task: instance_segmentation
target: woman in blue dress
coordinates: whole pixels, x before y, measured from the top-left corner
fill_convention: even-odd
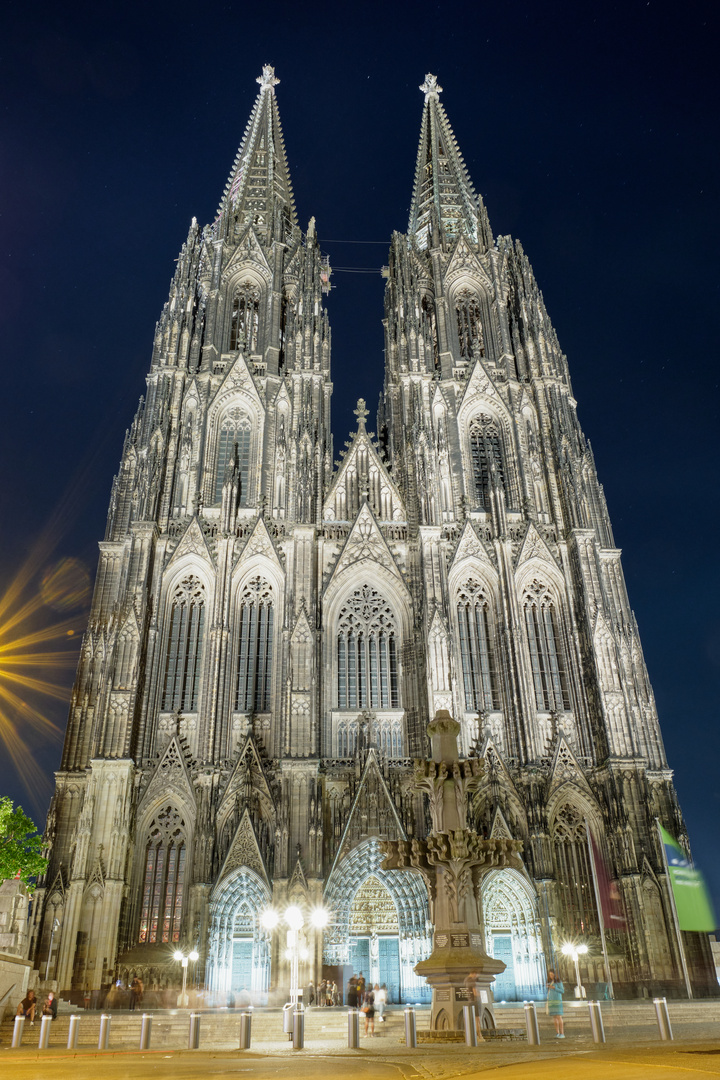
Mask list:
[[[564,985],[561,980],[557,979],[554,971],[548,970],[547,984],[548,1015],[553,1016],[557,1039],[564,1039],[563,1002]]]

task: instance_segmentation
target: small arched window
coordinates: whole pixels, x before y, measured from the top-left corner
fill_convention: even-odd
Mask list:
[[[457,604],[462,667],[466,709],[479,712],[498,708],[498,694],[496,668],[494,655],[489,601],[481,585],[471,579],[458,593]]]
[[[268,712],[271,706],[271,691],[273,636],[273,600],[270,585],[260,577],[256,577],[244,590],[240,602],[239,639],[235,710],[243,712]]]
[[[186,845],[185,824],[176,809],[168,804],[154,819],[149,830],[145,853],[145,864],[139,933],[139,943],[170,943],[180,941],[186,865]]]
[[[477,296],[468,290],[465,290],[458,295],[456,303],[456,312],[459,348],[460,357],[466,361],[472,360],[477,347],[478,356],[484,356],[484,344],[481,317],[480,306]]]
[[[490,510],[490,496],[492,481],[505,491],[505,479],[500,431],[497,422],[491,416],[481,413],[472,420],[469,431],[471,458],[476,501],[479,509]]]
[[[196,712],[198,707],[205,610],[205,595],[202,583],[193,575],[187,575],[176,589],[172,599],[166,657],[162,709],[168,711]]]
[[[598,932],[597,913],[594,898],[586,829],[583,817],[574,805],[566,804],[557,812],[552,833],[556,877],[560,902],[562,928],[569,937],[579,937]]]
[[[370,585],[364,584],[347,599],[340,612],[337,641],[338,685],[338,707],[342,709],[381,708],[399,708],[396,630],[394,614],[385,599]]]
[[[257,351],[258,337],[260,290],[251,281],[246,281],[235,290],[232,303],[229,351],[234,351],[244,347],[249,354]]]
[[[541,711],[564,711],[570,708],[570,701],[565,654],[560,642],[555,605],[549,592],[543,584],[535,580],[526,591],[523,603],[537,709]]]
[[[239,505],[247,506],[249,469],[252,426],[250,418],[239,408],[234,408],[225,414],[220,424],[214,490],[214,503],[221,502],[223,485],[228,474],[234,467],[238,468],[240,489],[239,496]]]

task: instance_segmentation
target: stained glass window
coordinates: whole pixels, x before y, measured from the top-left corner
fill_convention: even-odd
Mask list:
[[[250,418],[238,408],[229,411],[223,418],[220,425],[215,476],[214,497],[215,504],[221,501],[223,486],[228,473],[236,466],[239,473],[239,502],[241,506],[247,505],[250,454],[252,427]]]
[[[459,628],[461,659],[466,709],[476,711],[491,710],[498,707],[498,695],[496,669],[492,639],[492,631],[489,602],[482,587],[477,582],[470,580],[459,592],[457,600],[457,611]]]
[[[389,605],[379,593],[369,585],[364,585],[351,595],[341,609],[337,641],[338,677],[338,708],[399,708],[399,693],[395,618]]]
[[[271,589],[267,582],[259,577],[251,581],[243,593],[240,602],[240,615],[238,661],[236,689],[236,710],[246,712],[267,712],[271,705],[273,636],[273,603]]]
[[[230,338],[229,349],[233,351],[240,349],[244,345],[249,353],[257,352],[260,290],[250,282],[246,282],[235,291],[232,303]]]
[[[185,826],[177,811],[171,806],[166,806],[151,823],[145,854],[145,867],[138,939],[140,943],[179,942],[181,934],[186,855]]]
[[[563,711],[570,708],[570,699],[564,651],[560,645],[555,607],[548,590],[535,580],[526,592],[524,599],[525,620],[537,709],[543,711]]]
[[[494,473],[495,482],[502,488],[506,488],[500,434],[496,421],[486,414],[480,414],[470,423],[470,449],[476,500],[479,509],[490,510],[491,481]]]
[[[204,589],[199,579],[190,574],[180,583],[173,596],[171,604],[162,705],[164,711],[196,712],[198,705],[204,625]]]

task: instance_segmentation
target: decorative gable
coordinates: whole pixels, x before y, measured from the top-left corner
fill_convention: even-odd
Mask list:
[[[370,748],[336,855],[328,878],[331,878],[334,869],[349,852],[353,848],[361,841],[371,836],[387,839],[407,839],[397,808],[381,771],[375,749]]]
[[[195,555],[214,568],[214,561],[198,520],[195,516],[186,529],[166,565],[169,567],[183,557],[187,555]]]
[[[185,751],[176,733],[170,739],[155,769],[138,809],[138,817],[141,817],[142,809],[157,799],[164,799],[172,793],[178,796],[184,805],[194,809],[196,805],[196,799],[188,771]]]
[[[224,399],[231,398],[234,394],[241,393],[251,398],[260,416],[265,414],[265,408],[256,388],[254,381],[243,356],[239,353],[225,374],[214,396],[213,409]]]
[[[254,871],[270,888],[270,882],[247,806],[244,811],[217,880],[221,880],[237,869],[246,867]]]
[[[248,539],[239,556],[244,564],[253,556],[261,556],[267,558],[283,572],[283,565],[276,549],[264,518],[259,517]]]
[[[337,564],[333,572],[334,577],[349,568],[363,562],[377,563],[389,570],[404,584],[400,570],[384,538],[368,504],[364,503],[360,509],[356,520],[344,546]]]
[[[467,520],[451,562],[452,568],[467,558],[480,561],[494,568],[492,561],[484,545],[478,536],[470,520]]]
[[[523,563],[533,558],[537,558],[550,563],[555,567],[557,564],[546,543],[537,530],[532,520],[528,525],[526,533],[516,560],[516,566],[520,566]]]
[[[328,492],[324,505],[323,514],[325,520],[353,520],[363,501],[367,500],[377,518],[384,521],[405,521],[405,510],[400,494],[365,427],[366,408],[361,398],[356,411],[359,419],[358,429]]]

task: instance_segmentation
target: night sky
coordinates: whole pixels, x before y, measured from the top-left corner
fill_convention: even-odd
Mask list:
[[[494,233],[518,236],[528,254],[569,363],[582,426],[592,443],[640,630],[666,745],[697,861],[707,874],[720,914],[718,684],[720,673],[718,454],[718,34],[717,3],[602,2],[408,3],[138,4],[106,0],[101,4],[7,4],[0,28],[0,334],[5,407],[0,433],[0,592],[8,587],[40,540],[23,597],[37,595],[43,575],[63,558],[80,559],[93,574],[113,477],[149,364],[153,333],[191,217],[211,222],[258,88],[254,79],[269,62],[281,80],[277,92],[300,223],[315,215],[321,243],[336,267],[379,269],[386,261],[391,232],[407,226],[426,71],[438,74],[444,103],[476,187],[484,196]],[[352,410],[359,395],[375,406],[383,371],[381,275],[336,272],[328,304],[333,335],[335,456],[354,425]],[[62,743],[22,726],[46,779],[28,792],[5,753],[0,758],[0,787],[42,820]],[[67,704],[45,698],[45,711],[64,728]],[[66,615],[45,607],[28,620],[34,629]],[[74,661],[52,676],[70,690]],[[79,630],[61,646],[73,651],[81,641]]]

